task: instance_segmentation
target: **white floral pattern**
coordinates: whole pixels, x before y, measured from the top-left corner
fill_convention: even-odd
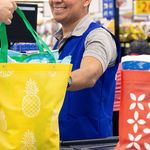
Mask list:
[[[148,128],[146,128],[142,131],[146,134],[150,134],[150,129]]]
[[[127,149],[131,149],[129,148],[133,147],[138,150],[141,150],[141,148],[139,144],[138,145],[138,141],[142,138],[142,135],[141,134],[135,137],[131,134],[130,133],[128,134],[129,140],[132,142],[130,143],[126,146]]]
[[[135,111],[135,113],[134,113],[134,119],[129,119],[127,121],[129,124],[135,124],[133,125],[133,131],[134,131],[134,133],[137,133],[137,130],[138,130],[138,125],[144,125],[146,122],[143,119],[139,119],[139,114],[138,111]],[[139,120],[138,119],[139,119]]]
[[[146,95],[144,94],[142,94],[137,98],[135,94],[134,93],[130,93],[130,96],[131,100],[135,101],[130,105],[130,110],[132,110],[137,106],[140,110],[144,110],[144,107],[141,102],[143,101]]]
[[[150,150],[150,144],[146,143],[144,143],[144,145],[146,149],[146,150]]]
[[[150,119],[150,111],[148,113],[144,118],[140,119],[140,113],[142,113],[137,111],[137,110],[141,111],[145,111],[146,110],[146,106],[143,105],[144,100],[146,96],[146,94],[142,94],[137,97],[135,93],[130,93],[130,97],[132,101],[133,101],[129,107],[129,110],[134,110],[135,108],[135,111],[133,117],[134,118],[131,118],[127,119],[127,123],[133,125],[133,129],[134,133],[137,133],[139,134],[136,137],[135,134],[131,135],[133,134],[129,133],[128,136],[130,142],[131,143],[127,144],[126,148],[129,149],[133,149],[133,146],[135,150],[142,150],[144,149],[140,147],[144,146],[145,148],[145,150],[150,150],[150,143],[148,143],[146,142],[141,145],[142,144],[138,141],[140,141],[144,135],[145,134],[150,134],[150,128],[147,128],[143,129],[143,133],[139,133],[138,132],[139,126],[140,125],[145,125],[147,123],[147,119]],[[150,103],[148,103],[148,108],[150,109]],[[145,110],[144,108],[145,106]],[[144,119],[145,117],[145,121]]]
[[[149,119],[150,119],[150,112],[149,110],[149,113],[148,113],[146,118]],[[148,103],[148,106],[150,110],[150,104],[150,103]]]
[[[150,128],[146,128],[142,131],[146,134],[150,134]],[[149,111],[146,117],[148,119],[150,119],[150,113]],[[150,110],[150,103],[148,103],[148,106]]]

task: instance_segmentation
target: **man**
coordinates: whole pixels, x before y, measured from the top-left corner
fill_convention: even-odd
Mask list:
[[[15,0],[0,0],[0,22],[3,22],[8,25],[11,24],[11,20],[13,17],[13,13],[17,7]]]
[[[115,85],[115,74],[118,66],[119,60],[119,44],[116,44],[114,39],[112,35],[98,24],[95,23],[88,15],[88,11],[91,0],[49,0],[50,5],[54,19],[63,26],[62,27],[61,30],[56,34],[57,42],[54,47],[54,49],[59,49],[60,55],[59,59],[63,59],[66,56],[71,55],[72,57],[71,62],[73,65],[71,76],[68,86],[68,90],[65,97],[64,103],[61,110],[59,117],[60,139],[63,140],[76,140],[96,138],[100,138],[105,137],[112,136],[112,114]]]

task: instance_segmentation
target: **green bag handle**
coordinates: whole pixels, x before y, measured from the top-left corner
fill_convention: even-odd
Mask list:
[[[55,58],[53,54],[49,48],[46,44],[33,28],[27,19],[22,10],[21,10],[17,7],[16,11],[17,13],[23,21],[25,24],[27,28],[30,32],[34,38],[38,46],[39,50],[41,53],[45,51],[46,51],[50,54],[52,63],[56,63],[56,62]],[[6,31],[6,27],[4,23],[1,23],[0,26],[0,39],[1,43],[0,58],[0,62],[7,62],[8,48],[8,43]]]
[[[8,48],[8,44],[6,32],[6,27],[4,23],[0,23],[0,40],[1,44],[0,53],[0,62],[7,62]]]

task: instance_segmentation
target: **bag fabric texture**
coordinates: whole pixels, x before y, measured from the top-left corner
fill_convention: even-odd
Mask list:
[[[50,55],[51,55],[50,59],[53,63],[46,64],[34,63],[7,63],[8,47],[5,25],[1,23],[0,28],[0,40],[1,44],[0,55],[0,104],[0,149],[3,150],[59,150],[59,139],[58,116],[63,103],[67,85],[72,66],[71,64],[56,64],[52,53],[48,50]],[[47,47],[37,34],[37,33],[30,28],[36,40],[41,44],[43,49],[47,49]],[[20,16],[23,20],[25,19]],[[19,12],[21,11],[17,9]]]
[[[121,95],[121,99],[119,117],[119,142],[115,150],[128,150],[126,149],[133,150],[150,150],[150,72],[146,71],[145,71],[126,70],[122,71],[122,81],[121,85],[122,85]]]

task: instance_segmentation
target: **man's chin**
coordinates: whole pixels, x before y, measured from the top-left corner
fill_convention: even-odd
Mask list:
[[[61,23],[63,23],[64,19],[62,18],[54,17],[56,21],[56,22]]]

